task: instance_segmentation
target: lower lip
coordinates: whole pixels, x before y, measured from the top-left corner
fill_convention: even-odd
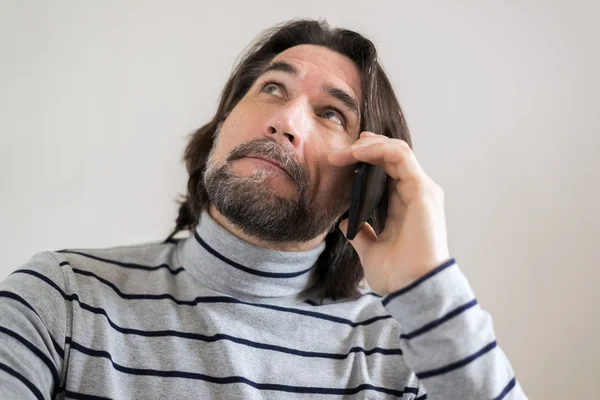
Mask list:
[[[272,163],[263,159],[256,158],[252,157],[248,157],[248,159],[252,160],[253,162],[261,165],[266,166],[270,168],[275,169],[285,174],[287,174],[284,170],[275,164]]]

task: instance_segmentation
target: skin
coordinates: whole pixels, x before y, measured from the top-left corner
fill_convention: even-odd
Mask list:
[[[308,175],[310,192],[324,205],[337,201],[335,188],[345,185],[353,165],[360,161],[382,166],[391,178],[387,224],[378,238],[370,224],[365,223],[355,238],[350,242],[359,255],[369,286],[378,294],[385,295],[405,287],[450,259],[449,254],[444,209],[444,192],[423,170],[406,142],[370,132],[359,132],[359,121],[337,100],[329,96],[322,88],[324,84],[331,84],[344,90],[361,104],[360,71],[349,58],[325,48],[308,44],[291,48],[279,54],[273,61],[284,60],[295,66],[300,74],[295,77],[280,71],[275,71],[257,81],[224,122],[216,142],[214,156],[219,160],[225,160],[229,152],[241,143],[258,138],[266,137],[290,148],[299,164]],[[259,160],[249,158],[234,161],[233,170],[241,176],[251,177],[256,169],[270,169],[272,173],[264,184],[281,196],[297,196],[297,186],[287,174]],[[208,211],[214,219],[231,232],[242,239],[258,246],[286,251],[301,251],[310,249],[322,242],[328,231],[308,242],[279,244],[261,242],[236,228],[211,205]],[[266,93],[259,88],[268,76],[284,84],[283,90],[270,86]],[[330,104],[342,110],[347,120],[347,126],[341,127],[336,114],[327,111]],[[343,220],[338,227],[345,234],[348,220]]]

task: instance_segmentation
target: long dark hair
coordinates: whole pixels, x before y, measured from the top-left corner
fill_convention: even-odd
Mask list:
[[[410,135],[402,111],[392,87],[378,59],[375,47],[371,41],[358,33],[350,30],[330,27],[326,21],[308,20],[289,20],[262,33],[240,56],[226,85],[222,92],[218,110],[211,121],[192,133],[183,157],[189,176],[187,188],[189,193],[179,201],[180,206],[175,229],[165,241],[170,241],[177,232],[188,229],[192,233],[198,223],[202,208],[209,202],[203,183],[203,176],[208,155],[213,143],[213,135],[218,126],[249,90],[263,70],[277,54],[291,47],[304,44],[321,45],[346,56],[355,62],[361,73],[363,100],[360,112],[361,117],[360,131],[369,131],[404,140],[412,147]],[[322,298],[337,299],[358,296],[357,286],[364,275],[358,255],[339,230],[335,229],[325,237],[326,248],[318,259],[313,278]],[[383,230],[387,216],[388,192],[387,186],[383,199],[371,216],[369,221],[378,234]]]

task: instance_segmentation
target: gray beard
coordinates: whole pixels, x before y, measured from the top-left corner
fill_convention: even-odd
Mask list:
[[[295,243],[309,241],[326,232],[334,229],[338,218],[348,208],[349,200],[333,196],[331,204],[319,205],[310,195],[307,175],[297,163],[289,150],[268,139],[260,139],[238,145],[229,155],[226,162],[216,162],[213,156],[214,145],[209,155],[203,179],[204,187],[210,201],[223,216],[236,227],[249,235],[268,243]],[[282,196],[269,187],[266,181],[271,175],[279,173],[265,168],[257,168],[251,177],[236,176],[231,167],[231,162],[249,155],[262,155],[278,160],[290,174],[297,187],[298,195],[293,197]]]

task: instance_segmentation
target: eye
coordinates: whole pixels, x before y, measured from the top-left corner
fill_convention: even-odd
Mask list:
[[[275,93],[277,90],[282,91],[283,87],[282,85],[276,82],[272,81],[267,81],[262,85],[261,92],[264,92],[269,94],[273,94],[278,95]]]
[[[321,115],[328,119],[330,119],[337,124],[343,127],[345,126],[345,119],[342,113],[338,110],[334,108],[330,108],[325,111]],[[337,119],[331,119],[333,117]]]

